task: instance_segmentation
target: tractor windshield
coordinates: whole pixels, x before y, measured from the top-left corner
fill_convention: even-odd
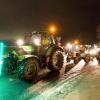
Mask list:
[[[45,32],[40,32],[31,34],[25,36],[25,40],[26,44],[32,44],[36,46],[46,46],[52,43],[53,43],[52,38]]]

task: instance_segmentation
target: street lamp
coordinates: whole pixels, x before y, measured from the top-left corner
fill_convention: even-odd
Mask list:
[[[52,41],[55,45],[54,35],[55,35],[56,28],[53,26],[52,25],[49,29],[51,35]]]
[[[51,28],[50,26],[50,32],[53,36],[55,33],[56,29],[53,25]]]
[[[79,43],[79,40],[75,40],[74,43],[76,45],[80,44]]]
[[[51,32],[55,32],[55,27],[51,27],[50,31],[51,29]]]

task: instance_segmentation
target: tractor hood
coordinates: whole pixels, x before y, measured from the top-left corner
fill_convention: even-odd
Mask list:
[[[23,55],[30,54],[34,51],[34,47],[33,49],[32,45],[24,45],[26,46],[21,46],[18,48],[16,48],[16,51],[18,55]]]
[[[20,61],[32,55],[32,52],[34,52],[34,50],[32,46],[30,45],[24,45],[26,46],[14,47],[13,47],[6,51],[4,55],[4,58],[9,58],[10,57],[14,58],[18,58],[19,61],[20,59]],[[9,48],[9,47],[8,46],[8,48]]]
[[[21,46],[12,51],[13,54],[19,58],[17,59],[21,61],[26,58],[31,57],[32,53],[33,51],[34,53],[34,48],[30,45],[24,45],[26,46]]]

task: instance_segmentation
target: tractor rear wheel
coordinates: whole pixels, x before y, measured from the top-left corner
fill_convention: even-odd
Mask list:
[[[74,60],[74,63],[75,65],[78,64],[81,59],[80,57],[76,57]]]
[[[84,59],[85,62],[88,63],[90,62],[91,58],[89,54],[87,54]]]
[[[33,58],[32,59],[28,59],[27,61],[22,62],[22,65],[21,63],[18,69],[18,72],[17,73],[19,78],[29,82],[33,82],[31,81],[35,82],[37,78],[39,66],[39,63],[37,59]]]
[[[56,71],[60,70],[63,66],[64,61],[64,57],[62,51],[58,49],[57,49],[53,51],[50,57],[48,67],[51,71]]]

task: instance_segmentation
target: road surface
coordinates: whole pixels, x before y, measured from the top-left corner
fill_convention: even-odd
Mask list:
[[[100,100],[100,71],[99,66],[97,61],[95,60],[86,65],[84,61],[82,59],[76,66],[69,71],[68,71],[71,65],[72,67],[73,65],[72,63],[70,66],[68,65],[62,69],[61,73],[57,72],[53,73],[54,72],[49,72],[35,84],[29,83],[27,83],[16,78],[16,75],[12,75],[1,77],[0,78],[0,100]]]

